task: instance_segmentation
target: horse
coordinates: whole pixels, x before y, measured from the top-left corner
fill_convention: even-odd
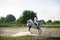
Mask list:
[[[38,31],[39,34],[43,33],[42,32],[41,28],[43,21],[44,20],[37,21],[38,25],[37,24],[36,26],[34,22],[28,22],[27,25],[29,27],[28,31],[29,31],[32,32],[30,31],[32,27],[35,27]]]

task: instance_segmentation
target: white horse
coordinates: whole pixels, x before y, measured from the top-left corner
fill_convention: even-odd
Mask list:
[[[41,28],[43,21],[42,20],[38,21],[37,20],[38,25],[35,25],[34,22],[30,22],[28,19],[27,26],[29,27],[28,31],[32,32],[29,30],[33,27],[35,27],[38,31],[39,34],[43,33],[42,32]]]

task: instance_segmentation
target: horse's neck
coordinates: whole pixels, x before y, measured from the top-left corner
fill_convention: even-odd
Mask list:
[[[33,22],[31,19],[27,21],[32,22]]]

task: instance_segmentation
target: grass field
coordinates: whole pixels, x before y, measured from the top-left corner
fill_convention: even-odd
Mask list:
[[[60,40],[60,38],[56,38],[54,37],[50,38],[46,38],[34,37],[0,37],[0,40]]]
[[[27,27],[26,24],[21,25],[23,24],[9,24],[5,23],[7,24],[0,24],[0,27]],[[51,27],[56,28],[60,28],[60,24],[43,24],[42,27]]]
[[[0,40],[47,40],[45,38],[41,38],[31,37],[0,37]]]
[[[43,24],[42,27],[49,27],[56,28],[60,28],[60,24]]]

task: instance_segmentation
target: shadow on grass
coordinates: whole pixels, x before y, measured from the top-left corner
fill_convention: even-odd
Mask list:
[[[60,37],[47,37],[49,38],[45,38],[48,40],[60,40]]]

